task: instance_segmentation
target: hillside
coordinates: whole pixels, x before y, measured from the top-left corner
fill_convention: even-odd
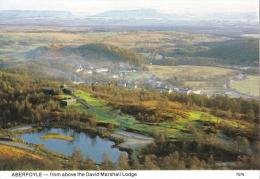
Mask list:
[[[205,51],[197,52],[193,53],[192,57],[193,56],[198,56],[202,57],[215,58],[220,60],[217,60],[221,63],[235,65],[252,66],[256,65],[258,61],[259,49],[258,39],[238,39],[234,40],[231,40],[227,41],[208,44],[209,49]]]
[[[39,47],[26,53],[26,57],[30,59],[47,59],[51,58],[55,56],[55,58],[65,58],[72,57],[86,60],[91,61],[96,61],[105,62],[109,61],[114,62],[127,62],[130,64],[138,66],[144,63],[145,59],[140,55],[135,54],[135,53],[123,48],[120,48],[115,46],[104,44],[85,44],[87,45],[82,45],[77,47],[65,46],[67,47],[59,46],[54,46],[54,45],[47,47]]]
[[[124,169],[120,164],[124,160],[129,169],[154,169],[149,165],[149,161],[153,161],[153,165],[158,169],[222,169],[217,164],[221,162],[227,162],[233,165],[224,167],[231,169],[259,169],[259,157],[249,151],[259,152],[256,129],[258,120],[255,114],[259,113],[257,101],[238,98],[229,98],[225,96],[215,96],[210,98],[206,96],[194,95],[160,93],[155,91],[131,90],[112,85],[75,85],[67,83],[67,90],[73,89],[73,93],[69,94],[64,89],[60,90],[60,81],[56,81],[39,78],[27,72],[12,70],[0,70],[0,137],[10,142],[2,141],[0,148],[3,154],[0,158],[2,162],[0,166],[0,170],[20,169],[29,170],[42,169],[88,169],[97,170],[95,161],[81,157],[85,149],[89,149],[90,145],[82,150],[76,150],[70,155],[58,155],[48,146],[36,145],[32,142],[26,143],[21,142],[17,136],[31,134],[40,134],[43,130],[50,128],[56,131],[57,128],[66,128],[66,131],[76,130],[89,135],[101,136],[107,140],[113,138],[119,145],[123,144],[122,139],[114,136],[119,134],[140,136],[154,138],[154,142],[148,145],[141,150],[134,148],[128,154],[129,158],[122,159],[122,154],[114,165],[109,159],[105,159],[100,165],[98,169],[105,170],[109,168],[106,163],[110,162],[110,169]],[[65,105],[61,105],[61,100],[69,99],[77,98],[76,102]],[[178,156],[182,166],[167,161],[173,161]],[[61,143],[55,142],[54,146],[62,152],[59,147]],[[22,132],[20,126],[31,126]],[[75,137],[74,140],[78,146],[80,137]],[[62,140],[70,144],[74,142]],[[243,155],[243,161],[239,156]],[[111,150],[107,149],[108,155]]]

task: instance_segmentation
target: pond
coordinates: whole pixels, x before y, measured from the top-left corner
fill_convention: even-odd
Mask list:
[[[55,152],[60,153],[66,156],[71,156],[75,149],[79,149],[85,158],[91,159],[99,164],[102,163],[104,155],[106,154],[109,156],[110,160],[114,162],[118,161],[120,154],[127,152],[120,151],[118,148],[113,147],[114,142],[107,139],[104,139],[98,136],[92,136],[84,132],[78,132],[72,129],[50,128],[45,128],[39,132],[33,133],[26,133],[19,136],[26,142],[36,144],[43,144],[45,148],[51,151]],[[45,136],[52,133],[55,133],[67,136],[70,136],[74,138],[74,140],[70,141],[58,139],[51,139],[45,140],[40,137]]]

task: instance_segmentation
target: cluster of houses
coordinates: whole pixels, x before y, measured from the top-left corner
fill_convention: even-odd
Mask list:
[[[101,73],[106,73],[110,70],[107,68],[94,68],[93,66],[85,65],[84,64],[84,68],[81,64],[76,68],[75,72],[78,73],[82,72],[82,73],[86,74]]]
[[[159,79],[154,79],[150,78],[141,83],[140,82],[130,81],[126,81],[122,80],[117,82],[117,86],[126,87],[124,88],[132,89],[136,89],[142,87],[146,88],[147,89],[151,89],[159,91],[162,93],[165,92],[170,94],[174,92],[190,95],[191,94],[203,94],[203,91],[201,90],[193,90],[189,88],[179,87],[177,87],[167,82],[158,80]]]
[[[174,92],[186,94],[188,95],[193,94],[202,94],[202,91],[200,90],[193,90],[189,88],[182,87],[178,87],[173,85],[166,81],[162,81],[153,75],[152,75],[143,83],[143,87],[144,86],[149,89],[154,89],[159,91],[162,92],[160,93],[165,92],[170,94]]]
[[[89,75],[96,73],[108,73],[109,71],[109,69],[104,67],[100,68],[94,68],[93,66],[85,65],[84,64],[84,68],[81,64],[76,68],[75,72],[77,73],[81,73],[80,72],[84,74],[91,74]]]
[[[102,74],[107,75],[114,79],[117,79],[122,78],[129,73],[133,73],[140,69],[136,68],[138,67],[134,67],[130,65],[121,63],[123,64],[119,64],[119,67],[116,69],[111,69],[107,67],[96,67],[89,65],[81,65],[77,66],[75,72],[77,73],[81,73],[87,75],[98,74]]]
[[[170,94],[170,93],[175,92],[186,94],[202,94],[202,90],[194,90],[187,88],[181,87],[177,87],[173,85],[166,81],[159,80],[156,76],[152,75],[151,75],[144,79],[145,80],[139,81],[129,80],[128,77],[129,74],[134,73],[140,71],[139,67],[134,67],[128,64],[122,63],[123,64],[119,64],[119,67],[115,69],[104,67],[97,68],[87,64],[83,66],[80,64],[77,68],[75,72],[83,75],[89,74],[87,75],[98,74],[103,74],[105,77],[116,80],[116,85],[119,86],[131,89],[142,88],[153,89],[157,90],[161,92],[166,92]],[[100,78],[98,82],[90,78],[83,81],[77,82],[74,83],[86,83],[90,84],[103,83],[107,83],[107,80],[103,81]]]
[[[171,87],[165,86],[164,88],[160,89],[160,92],[166,92],[170,94],[174,92],[185,94],[189,95],[192,94],[202,94],[202,91],[200,90],[194,90],[187,88],[175,87]]]

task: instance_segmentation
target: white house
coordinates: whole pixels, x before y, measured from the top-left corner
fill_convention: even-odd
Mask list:
[[[83,69],[81,65],[80,64],[79,68],[77,68],[75,72],[79,73],[79,72],[83,71]]]
[[[97,74],[98,73],[104,73],[108,72],[108,69],[106,68],[99,68],[95,70]]]
[[[187,92],[188,96],[190,94],[201,94],[201,90],[188,90]]]

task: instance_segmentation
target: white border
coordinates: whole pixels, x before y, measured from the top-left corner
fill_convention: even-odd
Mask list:
[[[221,170],[211,171],[213,170],[187,171],[188,170],[182,171],[160,171],[155,170],[151,171],[136,171],[131,171],[4,171],[0,172],[0,179],[12,179],[17,178],[26,179],[24,178],[37,179],[42,178],[46,179],[61,178],[72,179],[79,178],[77,179],[84,178],[98,178],[125,179],[131,179],[129,178],[138,179],[175,179],[173,178],[180,179],[240,179],[238,178],[245,179],[260,179],[260,170]],[[68,174],[71,175],[77,175],[75,176],[50,176],[50,173],[60,175]],[[105,174],[113,176],[101,176]],[[24,174],[27,176],[20,176]],[[118,174],[120,176],[114,176]]]

